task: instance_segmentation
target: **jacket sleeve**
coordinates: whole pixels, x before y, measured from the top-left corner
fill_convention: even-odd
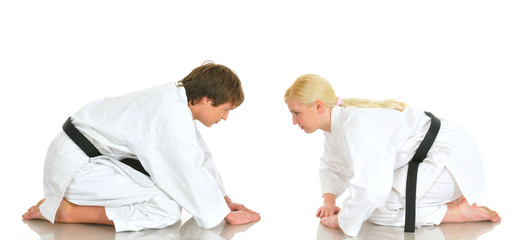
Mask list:
[[[222,193],[223,197],[227,196],[227,192],[226,191],[220,174],[213,160],[212,154],[209,147],[201,136],[199,131],[196,128],[197,138],[199,144],[204,151],[204,162],[203,166],[207,169],[214,179],[218,184]]]
[[[197,140],[197,133],[194,123],[192,114],[185,101],[182,97],[185,93],[171,84],[160,86],[119,97],[102,99],[89,104],[77,113],[78,118],[83,120],[91,127],[116,144],[125,146],[137,156],[155,184],[182,207],[193,216],[199,226],[205,228],[211,228],[219,224],[230,211],[224,199],[218,182],[204,165],[206,153]]]
[[[156,185],[173,199],[194,217],[198,225],[204,228],[212,228],[222,221],[230,211],[223,197],[219,183],[204,165],[206,157],[206,153],[200,146],[197,140],[196,130],[192,119],[186,121],[165,122],[153,124],[148,133],[144,135],[141,142],[132,147],[136,152],[137,156],[142,162],[143,166],[147,169]]]
[[[344,132],[338,140],[340,146],[345,146],[344,157],[350,165],[353,172],[353,175],[349,182],[351,195],[345,200],[343,208],[339,215],[339,225],[346,234],[352,236],[357,236],[362,225],[370,216],[376,208],[384,205],[392,188],[393,174],[393,168],[395,160],[387,145],[388,140],[381,136],[386,135],[381,131],[389,131],[384,126],[380,126],[376,117],[369,116],[365,118],[353,119],[353,121],[347,121],[343,126]]]
[[[331,193],[338,197],[344,193],[348,186],[348,182],[351,176],[347,163],[339,155],[328,136],[325,141],[324,151],[322,156],[320,160],[320,165],[319,174],[322,191],[322,194]]]

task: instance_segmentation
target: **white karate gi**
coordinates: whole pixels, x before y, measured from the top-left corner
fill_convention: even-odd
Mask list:
[[[404,215],[407,171],[408,164],[430,126],[430,118],[422,112],[408,107],[402,112],[390,109],[378,108],[353,108],[333,107],[331,115],[331,132],[325,132],[325,145],[320,167],[320,177],[323,193],[332,193],[339,197],[349,187],[350,195],[345,201],[341,211],[338,215],[339,225],[345,233],[351,236],[357,235],[364,221],[368,220],[380,225],[404,226]],[[463,194],[471,205],[483,193],[484,179],[482,164],[476,145],[463,129],[445,120],[441,120],[442,124],[437,137],[425,160],[419,166],[417,184],[417,199],[416,226],[441,223],[447,208],[445,204]]]
[[[44,189],[45,201],[39,208],[44,217],[53,222],[59,205],[63,197],[76,204],[104,206],[108,217],[114,221],[116,231],[137,230],[148,228],[160,228],[175,223],[179,218],[181,207],[188,211],[194,218],[200,227],[211,228],[219,224],[230,211],[224,199],[226,193],[210,152],[197,129],[188,105],[185,88],[171,83],[118,97],[106,98],[91,102],[73,115],[73,123],[96,147],[104,155],[90,159],[64,132],[59,133],[50,146],[46,157],[44,169]],[[149,174],[150,178],[117,161],[126,157],[137,158]]]

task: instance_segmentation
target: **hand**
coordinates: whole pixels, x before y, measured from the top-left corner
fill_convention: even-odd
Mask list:
[[[260,214],[256,212],[249,209],[242,204],[232,202],[230,198],[227,196],[226,195],[225,200],[226,202],[231,211],[242,211],[247,212],[253,214],[259,215]]]
[[[333,215],[333,216],[322,218],[320,221],[322,224],[330,228],[339,228],[338,216],[337,215]]]
[[[232,203],[228,203],[228,207],[229,207],[231,211],[242,211],[247,212],[253,214],[259,215],[260,214],[256,212],[249,209],[242,204],[236,203],[230,202]]]
[[[254,214],[249,212],[241,211],[231,211],[225,218],[226,221],[230,224],[235,225],[240,224],[244,224],[260,220],[260,215],[258,214]]]
[[[320,217],[321,218],[333,216],[341,211],[341,209],[340,208],[336,206],[335,201],[336,201],[336,197],[334,194],[330,193],[325,193],[323,194],[324,202],[323,206],[319,208],[316,214],[316,217]]]
[[[342,210],[338,207],[334,205],[336,204],[330,204],[326,203],[321,207],[319,208],[316,214],[316,217],[324,218],[333,216],[339,213]]]

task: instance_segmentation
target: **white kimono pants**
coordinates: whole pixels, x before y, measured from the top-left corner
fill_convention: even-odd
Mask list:
[[[126,164],[123,168],[109,159],[101,157],[101,158],[92,159],[79,170],[68,187],[64,197],[72,203],[79,205],[90,206],[104,206],[107,218],[113,221],[117,232],[124,231],[135,231],[152,228],[163,228],[173,224],[179,220],[181,212],[180,206],[155,185],[150,178],[141,178],[139,182],[131,177],[128,171],[136,171],[129,167],[125,170]],[[149,182],[143,182],[144,179]]]
[[[441,174],[428,191],[421,197],[416,200],[416,227],[425,226],[437,225],[441,223],[447,211],[447,203],[455,200],[462,195],[460,190],[454,179],[448,170],[444,168]],[[405,218],[405,197],[400,194],[394,189],[393,189],[384,207],[376,209],[368,220],[373,223],[385,226],[404,226]]]

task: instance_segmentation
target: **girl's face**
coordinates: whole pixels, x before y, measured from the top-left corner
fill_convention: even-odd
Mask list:
[[[313,105],[309,106],[300,103],[296,101],[292,98],[288,98],[287,105],[292,115],[293,125],[298,124],[301,129],[308,133],[312,133],[318,129],[319,129],[319,114],[318,109],[315,102]]]

